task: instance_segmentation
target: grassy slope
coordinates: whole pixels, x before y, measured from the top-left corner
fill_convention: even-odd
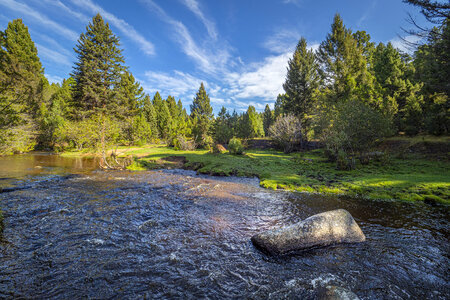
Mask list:
[[[402,159],[391,158],[386,163],[376,162],[366,166],[358,165],[355,171],[339,171],[335,169],[335,164],[326,162],[320,150],[301,153],[285,154],[281,152],[262,150],[248,150],[244,156],[235,156],[228,154],[210,154],[206,150],[186,151],[178,151],[162,146],[150,146],[130,151],[126,154],[139,156],[130,169],[142,169],[157,168],[162,163],[167,166],[170,162],[164,161],[163,157],[174,156],[184,156],[187,161],[185,167],[194,169],[201,173],[219,175],[256,176],[260,178],[262,187],[274,189],[283,189],[295,191],[356,195],[370,198],[410,200],[429,200],[450,203],[450,165],[449,161],[428,160],[419,156],[409,155]]]

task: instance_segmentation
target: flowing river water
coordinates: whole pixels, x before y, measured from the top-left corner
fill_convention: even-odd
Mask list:
[[[430,206],[420,203],[390,202],[270,191],[259,187],[257,179],[200,176],[191,171],[167,170],[137,172],[96,170],[97,162],[91,159],[65,158],[53,155],[35,153],[0,158],[0,206],[4,212],[4,228],[0,244],[0,298],[53,298],[64,299],[87,298],[188,298],[315,299],[319,288],[329,285],[338,286],[353,291],[360,299],[449,299],[449,209],[445,206]],[[366,243],[339,245],[315,249],[281,257],[268,256],[255,249],[250,240],[251,236],[264,230],[288,225],[314,214],[338,208],[348,209],[367,237]]]

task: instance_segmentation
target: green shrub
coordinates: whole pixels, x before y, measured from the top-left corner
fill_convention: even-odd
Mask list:
[[[228,144],[229,152],[234,155],[239,155],[243,154],[243,146],[240,140],[236,138],[232,138]]]

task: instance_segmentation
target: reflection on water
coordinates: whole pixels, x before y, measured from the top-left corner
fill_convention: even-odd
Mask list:
[[[91,162],[91,171],[85,172],[76,161],[37,157],[17,156],[8,162],[0,158],[1,176],[21,178],[17,184],[31,185],[31,188],[0,194],[0,204],[5,212],[5,229],[0,254],[0,298],[6,298],[189,298],[278,298],[314,299],[318,286],[337,285],[351,290],[363,299],[400,299],[409,298],[446,299],[448,295],[449,220],[447,207],[393,202],[370,202],[366,200],[275,192],[259,188],[254,179],[200,177],[189,171],[108,172],[94,171],[96,164]],[[308,251],[285,257],[268,257],[251,246],[250,237],[261,230],[288,225],[319,212],[343,207],[350,211],[366,234],[367,242],[362,244],[340,245]],[[9,172],[2,168],[7,164]]]

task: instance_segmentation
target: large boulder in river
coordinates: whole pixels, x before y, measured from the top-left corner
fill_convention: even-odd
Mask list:
[[[314,215],[302,221],[287,227],[279,229],[267,231],[253,236],[251,239],[254,245],[264,251],[270,254],[285,254],[289,252],[316,247],[326,246],[337,243],[352,243],[365,241],[365,236],[349,212],[343,209],[339,209]]]

